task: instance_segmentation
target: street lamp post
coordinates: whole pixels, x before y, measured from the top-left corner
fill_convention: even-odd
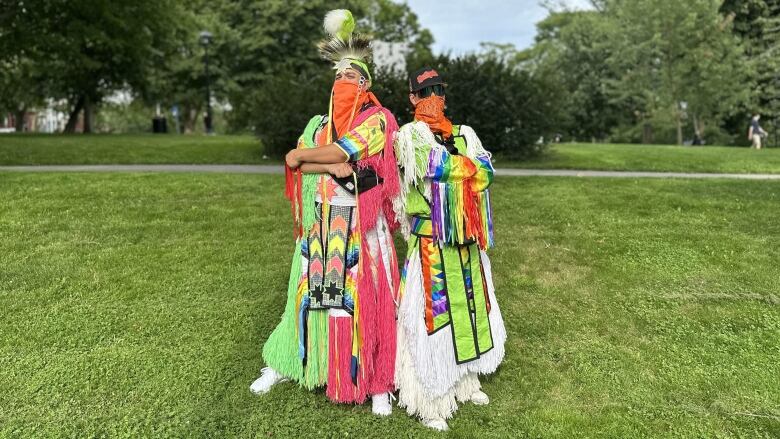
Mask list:
[[[207,134],[213,134],[211,99],[211,97],[209,67],[209,54],[208,50],[214,36],[208,31],[202,31],[199,35],[201,44],[204,48],[205,51],[204,56],[204,64],[206,80],[206,113],[204,120],[205,129]]]

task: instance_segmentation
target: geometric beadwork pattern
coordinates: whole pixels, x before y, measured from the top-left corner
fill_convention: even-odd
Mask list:
[[[432,333],[449,323],[449,307],[447,296],[444,267],[439,248],[436,242],[430,238],[426,237],[420,237],[420,251],[426,302],[426,324],[428,332]]]
[[[352,284],[348,280],[349,272],[352,264],[356,264],[355,254],[359,253],[352,241],[352,235],[354,207],[330,205],[323,209],[323,205],[318,203],[317,210],[320,215],[324,213],[326,217],[314,224],[308,238],[309,267],[308,274],[309,295],[311,299],[310,309],[336,308],[345,308],[344,294],[349,294],[348,287]]]

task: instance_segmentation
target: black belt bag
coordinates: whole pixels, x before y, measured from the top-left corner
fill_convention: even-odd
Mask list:
[[[357,170],[353,164],[354,175],[341,178],[333,177],[334,180],[344,189],[351,194],[356,194],[356,188],[358,193],[363,193],[384,182],[383,179],[379,177],[375,170],[369,167]],[[355,186],[355,182],[357,182],[357,189]]]

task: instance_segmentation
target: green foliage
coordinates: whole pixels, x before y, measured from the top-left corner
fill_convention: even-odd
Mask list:
[[[179,20],[170,23],[173,29],[173,35],[168,45],[156,55],[154,65],[143,84],[134,90],[150,108],[160,103],[163,109],[178,106],[181,131],[185,133],[198,132],[201,125],[196,122],[201,114],[205,115],[206,93],[207,83],[213,101],[224,102],[233,84],[224,51],[239,38],[218,15],[217,8],[221,2],[192,0],[180,11]],[[201,31],[207,31],[213,35],[206,47],[200,37]],[[207,78],[205,68],[206,51],[208,52],[209,70]],[[217,132],[226,131],[215,125]]]
[[[772,131],[777,133],[780,128],[780,73],[780,0],[725,0],[720,10],[734,23],[734,31],[742,39],[746,49],[747,58],[745,62],[755,74],[755,86],[751,100],[743,106],[740,116],[732,125],[736,131],[746,132],[747,121],[752,112],[760,112],[766,121],[772,124]]]
[[[407,73],[389,69],[379,69],[374,72],[375,79],[372,90],[384,107],[388,108],[395,116],[400,126],[413,120],[413,110],[409,98],[409,83]]]
[[[482,58],[477,55],[467,55],[452,60],[442,59],[439,68],[448,84],[448,113],[454,122],[472,126],[487,149],[496,153],[516,157],[533,156],[541,151],[542,146],[537,144],[537,140],[541,137],[549,138],[555,131],[554,119],[556,112],[549,97],[553,91],[548,88],[549,84],[534,77],[526,72],[515,69],[498,59],[491,57]]]
[[[556,13],[541,23],[537,47],[524,54],[523,61],[529,68],[559,82],[565,91],[563,123],[568,134],[578,139],[611,137],[616,140],[641,141],[645,143],[681,143],[686,138],[709,133],[717,140],[724,140],[720,125],[750,99],[752,71],[744,62],[744,47],[731,32],[729,22],[719,11],[720,2],[712,0],[677,1],[673,0],[604,0],[596,11]],[[734,133],[724,139],[733,141]]]
[[[37,80],[40,73],[32,60],[22,54],[4,59],[0,58],[0,115],[4,112],[10,112],[16,115],[18,125],[22,123],[25,112],[43,103],[46,93],[43,85]],[[16,127],[21,131],[21,126]]]
[[[470,54],[450,59],[449,55],[440,55],[430,65],[441,73],[447,83],[447,114],[455,124],[471,125],[487,149],[495,153],[515,158],[534,156],[543,150],[544,144],[537,143],[540,137],[549,138],[555,131],[554,121],[556,110],[550,97],[555,91],[550,88],[550,84],[512,66],[503,58],[490,54]],[[411,121],[414,117],[408,95],[408,76],[404,73],[384,70],[378,73],[376,91],[382,103],[394,113],[401,124]]]
[[[145,0],[119,3],[107,0],[89,2],[46,0],[39,0],[33,8],[20,1],[11,2],[11,12],[0,14],[0,46],[8,50],[1,55],[4,60],[27,56],[34,64],[39,84],[45,84],[46,97],[70,100],[74,114],[85,108],[85,130],[90,130],[93,109],[106,96],[116,90],[128,87],[142,87],[155,60],[155,55],[170,42],[173,28],[170,24],[177,22],[181,4],[172,0]],[[76,121],[71,117],[70,130]]]
[[[551,95],[561,115],[558,121],[559,130],[567,138],[587,140],[608,138],[615,127],[631,121],[630,112],[611,101],[609,80],[616,78],[605,61],[613,54],[610,38],[614,35],[609,25],[600,13],[593,11],[581,12],[554,12],[537,25],[538,33],[534,47],[518,55],[518,62],[536,76],[549,83],[558,93]]]
[[[319,58],[314,44],[323,37],[322,20],[327,11],[339,6],[353,10],[358,31],[384,41],[407,44],[407,71],[433,64],[448,72],[454,98],[449,109],[453,117],[467,120],[500,151],[522,155],[533,154],[535,139],[560,132],[569,139],[657,143],[680,142],[698,135],[711,143],[743,142],[747,111],[758,109],[771,119],[780,113],[779,55],[780,0],[691,0],[593,0],[594,11],[554,11],[539,24],[535,47],[519,52],[511,45],[485,43],[481,54],[455,58],[431,53],[433,38],[407,4],[388,0],[349,0],[338,5],[326,0],[212,0],[113,2],[71,2],[40,0],[33,8],[14,0],[0,14],[0,109],[19,112],[42,104],[46,98],[68,100],[72,130],[79,112],[84,110],[87,131],[93,127],[93,112],[114,110],[110,105],[100,107],[104,98],[118,90],[129,90],[148,107],[179,108],[184,132],[196,132],[204,109],[207,81],[218,107],[229,107],[227,132],[254,131],[263,137],[271,152],[277,155],[289,148],[302,126],[279,127],[326,111],[329,66]],[[404,121],[409,119],[405,79],[397,72],[376,71],[375,92]],[[203,64],[206,51],[197,37],[204,29],[214,35],[208,48],[210,73],[206,77]],[[457,90],[460,80],[479,81],[479,87]],[[97,118],[98,126],[114,115],[108,113]],[[137,129],[135,121],[125,128]],[[496,111],[481,111],[488,105]]]
[[[144,133],[151,132],[152,128],[152,120],[151,115],[154,114],[153,110],[143,104],[142,102],[135,100],[128,104],[120,103],[114,103],[104,102],[99,108],[95,122],[95,131],[103,133]]]
[[[245,97],[240,110],[234,112],[229,122],[235,126],[248,126],[264,144],[266,153],[274,157],[281,157],[290,150],[296,147],[297,140],[310,119],[315,115],[327,113],[329,94],[333,80],[332,73],[328,71],[315,71],[311,77],[305,73],[281,72],[268,78],[264,83],[263,88],[250,93]]]
[[[260,105],[279,95],[275,87],[323,76],[330,67],[318,57],[314,44],[323,37],[322,20],[328,10],[338,7],[351,9],[358,20],[358,31],[369,33],[384,41],[407,42],[410,46],[409,57],[430,59],[431,34],[420,27],[416,16],[407,5],[387,0],[350,0],[337,6],[326,0],[236,0],[140,1],[120,4],[103,0],[95,2],[65,2],[54,0],[41,0],[32,7],[21,1],[11,1],[0,16],[0,109],[17,111],[37,105],[45,98],[69,100],[71,114],[68,130],[73,130],[80,112],[85,111],[85,130],[92,130],[94,114],[104,98],[119,89],[129,89],[149,106],[161,104],[163,108],[179,106],[184,132],[197,132],[196,121],[204,111],[207,79],[211,86],[212,96],[219,102],[229,102],[232,109],[230,132],[258,126],[276,127],[273,119],[255,122],[253,118],[290,111],[309,111],[313,106],[278,108],[279,101],[257,113]],[[209,76],[204,73],[205,49],[197,37],[203,29],[213,34],[209,48]],[[290,139],[267,133],[270,144],[289,143]],[[292,122],[301,116],[289,116]]]
[[[318,77],[328,70],[329,66],[317,56],[316,42],[323,38],[322,21],[325,14],[332,6],[321,0],[309,1],[286,1],[278,0],[268,1],[243,0],[234,2],[221,2],[217,12],[221,21],[227,23],[233,35],[231,42],[220,50],[234,86],[228,91],[227,96],[233,108],[235,123],[244,123],[257,118],[271,118],[270,123],[284,112],[303,111],[307,108],[283,108],[284,98],[256,113],[259,103],[267,102],[272,94],[278,95],[281,91],[296,93],[286,89],[297,81],[292,78],[298,75],[304,78]],[[360,17],[359,11],[352,8],[356,16]],[[294,137],[285,140],[289,143],[294,141]],[[304,89],[308,85],[304,82],[300,84]],[[318,112],[324,111],[325,105]],[[283,85],[281,90],[275,88]]]

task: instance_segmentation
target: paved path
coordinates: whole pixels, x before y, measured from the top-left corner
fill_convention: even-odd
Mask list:
[[[45,166],[0,166],[0,172],[6,171],[15,172],[140,172],[229,173],[274,174],[283,174],[283,168],[279,165],[47,165]],[[705,173],[653,172],[596,171],[578,170],[549,170],[527,169],[497,169],[495,173],[499,176],[543,176],[566,177],[597,177],[620,178],[686,178],[699,179],[718,178],[760,180],[780,180],[780,174],[739,174]]]
[[[280,165],[41,165],[37,166],[0,166],[0,172],[5,171],[38,172],[167,172],[200,173],[204,172],[211,173],[240,173],[263,174],[284,174],[284,168]]]

